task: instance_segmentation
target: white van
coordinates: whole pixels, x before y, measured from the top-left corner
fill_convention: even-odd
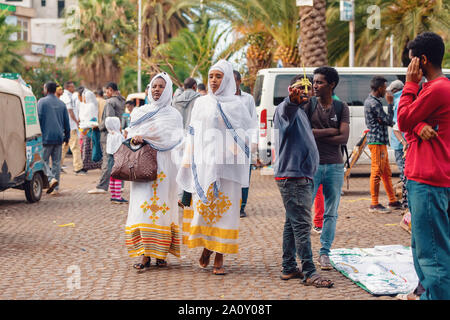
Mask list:
[[[269,69],[262,69],[258,72],[254,89],[254,96],[259,122],[259,130],[258,155],[261,162],[265,164],[270,164],[273,160],[273,117],[276,106],[281,103],[288,94],[288,87],[292,78],[299,74],[304,74],[304,68],[271,68]],[[347,145],[349,155],[363,133],[367,128],[365,124],[364,107],[364,102],[370,92],[370,82],[373,77],[377,75],[385,77],[389,83],[398,79],[405,82],[407,68],[379,68],[359,67],[355,68],[345,67],[335,67],[339,75],[339,83],[334,92],[340,99],[348,104],[350,111],[350,133]],[[358,163],[369,163],[370,161],[367,156],[363,153]],[[313,71],[317,68],[305,68],[306,75],[313,77]],[[390,148],[389,153],[389,160],[395,162],[394,152]],[[450,77],[450,69],[443,69],[445,76]],[[384,99],[386,109],[387,111],[387,103]]]

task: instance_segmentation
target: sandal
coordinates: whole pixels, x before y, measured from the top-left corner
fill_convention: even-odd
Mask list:
[[[156,262],[156,266],[159,267],[167,267],[167,261],[166,261],[162,259],[157,259]]]
[[[213,267],[213,274],[216,275],[225,275],[226,273],[224,267],[223,269],[223,265],[222,267]]]
[[[199,260],[199,265],[201,268],[205,268],[209,265],[210,259],[210,257],[212,254],[214,252],[209,250],[205,248],[204,249],[201,256]]]
[[[151,257],[148,257],[148,260],[145,264],[141,263],[137,263],[133,265],[134,268],[138,270],[141,270],[145,268],[150,268],[151,262]]]
[[[310,277],[303,280],[303,284],[306,286],[314,286],[317,288],[331,288],[334,284],[331,280],[324,278],[318,274],[316,274],[318,273],[314,274]]]

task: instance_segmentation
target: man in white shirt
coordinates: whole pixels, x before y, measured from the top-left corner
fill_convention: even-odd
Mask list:
[[[255,102],[253,96],[245,92],[241,91],[240,87],[241,83],[241,76],[238,71],[234,70],[234,74],[236,85],[236,95],[239,97],[246,109],[249,113],[251,117],[253,124],[251,127],[253,131],[251,136],[252,144],[257,144],[257,131],[258,123]],[[245,188],[242,188],[242,200],[240,213],[240,217],[243,218],[247,216],[245,212],[245,207],[247,203],[249,187]],[[252,146],[252,163],[254,163],[255,154],[254,150],[256,149],[255,146]],[[251,175],[251,165],[250,169],[249,178]]]
[[[79,144],[78,131],[79,120],[78,116],[79,114],[78,99],[77,95],[74,94],[75,90],[75,84],[71,81],[69,81],[64,84],[64,92],[60,99],[65,103],[69,114],[70,128],[71,129],[70,138],[69,142],[63,144],[62,154],[62,158],[61,163],[63,163],[64,159],[69,147],[72,153],[73,159],[73,169],[76,175],[80,175],[78,174],[85,175],[87,170],[83,170],[83,165],[81,157],[81,153]]]

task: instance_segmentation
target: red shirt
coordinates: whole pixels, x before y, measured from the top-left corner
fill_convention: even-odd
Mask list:
[[[407,152],[405,166],[405,174],[407,178],[422,183],[439,187],[450,187],[450,80],[444,77],[440,77],[436,79],[425,83],[418,97],[417,94],[420,85],[413,82],[406,82],[399,102],[397,119],[399,130],[406,133],[405,137],[409,145]],[[422,140],[418,135],[422,129],[426,124],[430,125],[437,132],[438,136],[427,141]]]

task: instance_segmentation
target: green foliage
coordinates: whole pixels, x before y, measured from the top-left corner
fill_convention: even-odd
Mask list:
[[[224,57],[224,52],[217,54],[215,51],[220,40],[228,31],[227,28],[219,32],[219,24],[211,24],[211,18],[205,14],[189,28],[182,29],[179,33],[177,37],[172,38],[167,44],[163,44],[157,47],[154,52],[157,62],[162,69],[166,71],[181,82],[187,77],[195,77],[200,78],[206,84],[208,71],[215,59]]]
[[[22,77],[27,84],[31,85],[33,92],[37,99],[41,98],[43,95],[43,85],[49,81],[53,81],[62,86],[63,86],[65,81],[73,81],[76,85],[80,83],[80,79],[76,72],[74,72],[72,67],[61,57],[56,59],[45,58],[40,61],[40,65],[36,68],[26,67]]]
[[[24,61],[23,57],[17,52],[25,45],[24,41],[15,40],[10,40],[13,34],[20,31],[20,27],[6,24],[6,20],[10,13],[8,10],[0,10],[0,72],[13,72],[21,73]]]
[[[119,62],[120,58],[133,48],[136,37],[136,20],[135,22],[136,9],[130,1],[126,0],[79,0],[78,4],[80,9],[79,24],[74,27],[70,22],[76,19],[77,11],[67,13],[65,25],[65,33],[71,36],[67,43],[71,46],[70,58],[77,58],[78,63],[78,67],[87,84],[95,87],[108,81],[118,81],[120,77],[121,67]]]
[[[123,70],[122,76],[118,85],[121,93],[125,98],[129,94],[137,92],[137,69],[133,66],[126,66]],[[141,77],[141,87],[144,90],[150,81],[150,75],[142,72]]]

